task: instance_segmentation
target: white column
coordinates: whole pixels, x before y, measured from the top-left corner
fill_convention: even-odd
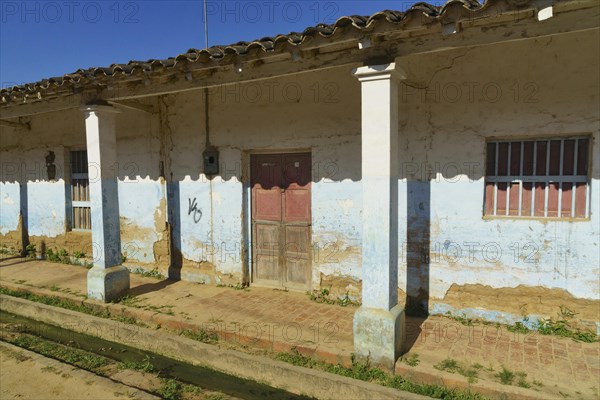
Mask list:
[[[89,270],[87,277],[88,297],[106,302],[117,299],[127,293],[130,286],[128,270],[121,265],[121,252],[118,196],[116,140],[116,117],[117,111],[110,106],[102,105],[90,105],[82,107],[85,117],[91,211],[93,259],[94,267]]]
[[[361,81],[362,124],[362,181],[363,187],[362,240],[362,307],[357,310],[354,317],[354,340],[355,354],[360,358],[367,359],[371,362],[392,370],[404,340],[404,312],[398,304],[397,290],[398,280],[398,177],[399,173],[398,146],[398,79],[403,78],[392,64],[358,67],[353,73]]]

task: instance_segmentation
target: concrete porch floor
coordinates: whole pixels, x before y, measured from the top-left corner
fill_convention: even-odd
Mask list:
[[[486,326],[466,326],[443,316],[431,316],[424,320],[411,318],[407,319],[407,344],[409,351],[405,358],[417,353],[418,365],[410,366],[404,361],[398,361],[396,371],[423,383],[434,383],[458,387],[469,387],[483,393],[492,394],[503,391],[510,392],[521,398],[562,398],[561,392],[575,398],[598,398],[600,385],[600,343],[577,343],[567,338],[508,332],[504,327]],[[352,323],[355,307],[324,304],[312,302],[307,294],[255,287],[243,290],[178,281],[161,281],[132,274],[130,300],[116,306],[120,309],[127,307],[128,313],[151,326],[175,329],[191,329],[198,327],[218,332],[221,341],[240,349],[282,351],[296,347],[304,353],[329,362],[349,365],[353,347]],[[86,292],[86,268],[77,266],[3,256],[0,262],[0,285],[5,288],[29,290],[37,294],[52,295],[82,301]],[[433,366],[450,357],[466,367],[477,363],[490,371],[486,374],[481,370],[478,383],[470,384],[461,375],[438,371]],[[524,371],[532,389],[523,389],[516,386],[500,385],[494,376],[503,366],[513,371]],[[533,384],[534,379],[542,385]]]

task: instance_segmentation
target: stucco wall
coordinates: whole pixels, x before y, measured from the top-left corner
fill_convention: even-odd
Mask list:
[[[441,53],[437,55],[413,56],[397,60],[398,65],[406,70],[410,79],[400,90],[400,159],[402,163],[400,198],[409,204],[405,213],[405,204],[400,205],[401,244],[408,238],[430,237],[430,263],[420,263],[420,257],[408,257],[401,257],[400,281],[414,297],[420,288],[428,289],[431,300],[428,308],[440,312],[467,308],[457,298],[456,292],[473,284],[487,285],[492,288],[516,288],[520,285],[562,289],[578,298],[599,299],[600,253],[600,202],[598,197],[599,162],[599,120],[598,31],[594,31]],[[485,140],[491,138],[568,136],[593,134],[590,219],[586,221],[516,219],[487,219],[482,217],[485,167]],[[518,315],[521,304],[515,304],[511,311]],[[428,180],[428,170],[432,171],[432,179]],[[486,308],[485,301],[478,304]],[[507,299],[494,300],[499,303]]]
[[[400,182],[399,187],[399,290],[415,297],[434,312],[465,310],[479,314],[475,307],[505,311],[508,316],[483,314],[495,319],[519,315],[521,304],[516,301],[481,300],[479,284],[495,289],[514,288],[507,296],[535,296],[518,290],[519,285],[558,290],[558,298],[599,299],[599,214],[598,183],[600,168],[598,156],[599,122],[598,31],[403,57],[395,61],[409,76],[399,89]],[[202,174],[202,153],[205,148],[203,91],[191,91],[143,101],[164,111],[162,116],[124,108],[117,118],[119,195],[122,247],[128,264],[152,268],[157,262],[164,272],[169,263],[166,221],[172,222],[173,245],[184,268],[180,271],[183,278],[208,282],[239,281],[248,274],[248,165],[250,152],[311,151],[313,164],[312,209],[313,264],[312,286],[332,287],[336,294],[360,295],[361,265],[361,175],[360,86],[347,67],[210,90],[210,142],[220,150],[221,174],[210,179]],[[492,137],[541,137],[592,133],[594,150],[591,190],[591,220],[577,222],[522,219],[486,219],[482,217],[484,184],[485,140]],[[43,163],[47,151],[54,150],[58,165],[67,150],[86,146],[82,113],[75,109],[32,117],[30,133],[2,127],[1,235],[16,230],[21,190],[16,182],[26,182],[29,231],[31,235],[57,236],[65,232],[65,185],[61,174],[55,183],[44,183],[43,170],[37,179],[8,179],[5,165],[12,162]],[[161,163],[167,179],[160,177]]]
[[[212,89],[209,93],[210,117],[210,142],[220,150],[220,174],[209,179],[202,174],[202,152],[205,147],[202,92],[192,92],[168,97],[169,126],[173,145],[170,155],[176,201],[170,206],[178,211],[179,228],[175,228],[175,244],[181,251],[183,259],[195,262],[207,261],[215,265],[219,274],[230,274],[240,277],[247,262],[249,244],[247,232],[248,216],[248,165],[250,153],[266,151],[277,152],[308,150],[312,152],[313,171],[312,202],[314,255],[313,286],[319,287],[321,272],[360,276],[360,259],[340,260],[334,256],[338,248],[359,255],[361,194],[360,183],[360,142],[359,85],[347,70],[300,75],[270,81]],[[200,273],[202,280],[210,279]]]

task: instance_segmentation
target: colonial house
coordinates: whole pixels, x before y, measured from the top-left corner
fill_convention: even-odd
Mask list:
[[[0,248],[20,252],[35,247],[40,258],[50,250],[85,253],[93,264],[88,274],[88,296],[107,302],[127,293],[130,268],[156,269],[171,278],[214,284],[238,283],[303,291],[327,289],[335,296],[348,296],[362,303],[354,318],[355,353],[386,364],[395,359],[402,343],[404,312],[464,314],[493,321],[512,323],[526,316],[555,316],[561,306],[575,312],[583,323],[599,326],[600,230],[599,174],[600,104],[600,3],[596,0],[490,0],[483,5],[473,0],[452,0],[441,8],[419,3],[404,12],[384,11],[368,17],[342,17],[334,25],[320,25],[295,33],[188,52],[172,58],[92,68],[29,84],[2,89],[0,111]]]

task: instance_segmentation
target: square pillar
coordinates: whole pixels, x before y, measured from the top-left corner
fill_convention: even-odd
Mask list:
[[[362,306],[356,311],[353,322],[355,355],[359,358],[392,370],[404,341],[404,311],[398,304],[397,288],[398,284],[398,181],[399,171],[398,148],[398,81],[402,76],[392,64],[359,67],[352,72],[361,81],[362,149],[362,183],[363,187],[362,238]]]
[[[87,278],[87,289],[89,298],[107,302],[115,300],[126,294],[130,287],[129,272],[121,263],[120,222],[119,218],[116,141],[116,110],[110,106],[104,105],[89,105],[81,108],[85,116],[91,213],[92,233],[93,268],[88,271]]]

